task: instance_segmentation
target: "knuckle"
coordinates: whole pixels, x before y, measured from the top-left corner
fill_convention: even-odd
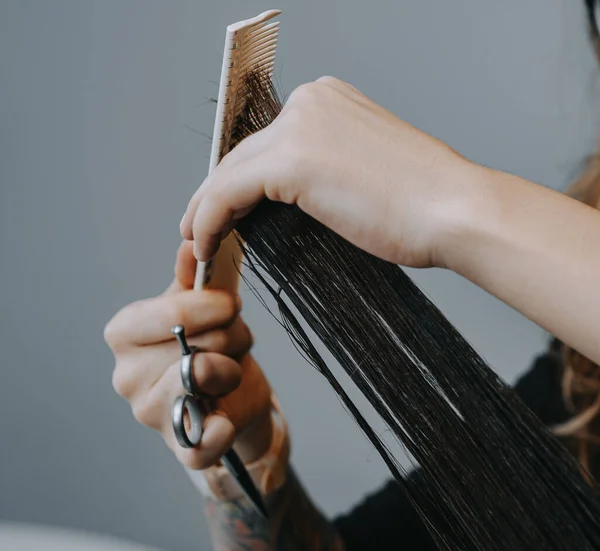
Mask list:
[[[117,340],[118,333],[115,322],[114,316],[105,326],[103,332],[103,336],[104,340],[109,347],[113,348]]]
[[[136,317],[138,317],[144,301],[140,300],[131,303],[121,308],[108,322],[104,327],[103,336],[105,341],[110,348],[114,349],[125,342],[127,333],[126,329],[136,322]]]
[[[294,106],[298,104],[309,103],[315,100],[318,96],[320,92],[320,87],[318,83],[314,82],[310,82],[298,86],[294,90],[290,95],[288,100],[288,104]]]
[[[255,341],[254,335],[253,333],[247,325],[245,325],[246,329],[246,346],[247,350],[249,350],[253,348]]]
[[[185,303],[179,300],[172,300],[165,303],[162,313],[163,314],[163,318],[167,323],[169,325],[181,324],[187,327],[187,311],[185,307]]]
[[[248,352],[252,348],[254,344],[254,338],[253,334],[247,324],[242,323],[242,335],[239,340],[239,346],[244,352]]]
[[[299,139],[299,132],[294,136],[284,140],[280,143],[278,153],[279,163],[277,169],[279,174],[281,174],[281,178],[266,183],[265,188],[265,194],[269,199],[284,202],[288,204],[293,204],[297,202],[301,193],[311,181],[307,177],[311,169],[311,164],[314,160],[314,154],[311,148],[311,139],[309,135],[306,139]],[[285,186],[280,183],[285,181]]]
[[[235,296],[231,294],[227,293],[222,293],[221,298],[220,310],[227,323],[228,322],[233,322],[238,314],[238,308]]]
[[[342,84],[340,80],[332,76],[326,75],[324,75],[316,80],[317,83],[329,85],[337,85]]]
[[[117,394],[126,399],[129,399],[133,394],[135,387],[134,377],[132,375],[132,370],[126,366],[119,363],[117,363],[112,375],[112,384],[113,388]]]
[[[226,351],[228,347],[230,339],[227,331],[220,329],[214,331],[210,333],[209,340],[209,350],[212,352],[222,353]]]
[[[234,358],[238,358],[248,352],[252,348],[254,340],[253,335],[248,326],[244,322],[240,320],[240,324],[233,327],[229,336],[230,344],[228,351],[230,356]]]
[[[156,409],[156,404],[152,401],[148,399],[137,399],[132,405],[132,413],[137,422],[143,425],[148,426],[153,426],[154,413]]]
[[[105,326],[103,332],[103,337],[107,345],[112,349],[113,349],[119,345],[123,339],[123,330],[124,324],[123,320],[128,317],[132,308],[131,304],[124,307],[115,314],[108,322]]]
[[[232,176],[228,176],[228,165],[217,165],[221,170],[214,175],[210,188],[208,188],[204,199],[209,196],[212,203],[221,204],[225,202],[228,198],[228,188],[227,183]],[[204,221],[200,215],[201,211],[198,208],[193,220],[193,228],[195,232],[202,227]],[[235,164],[235,156],[230,156],[228,162],[228,163]],[[236,148],[232,153],[237,151],[237,146]]]

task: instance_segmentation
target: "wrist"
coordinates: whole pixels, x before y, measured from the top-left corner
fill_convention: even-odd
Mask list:
[[[490,235],[494,233],[501,208],[498,192],[499,179],[498,172],[473,163],[468,162],[456,173],[455,185],[451,186],[453,196],[440,206],[441,212],[436,215],[441,222],[439,235],[435,242],[433,257],[434,266],[453,271],[464,276],[472,270],[472,264],[477,261],[476,249],[490,240]]]

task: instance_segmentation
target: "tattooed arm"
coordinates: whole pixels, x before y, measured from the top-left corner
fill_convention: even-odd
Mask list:
[[[270,519],[265,521],[246,500],[222,502],[206,497],[205,508],[214,549],[214,551],[343,551],[344,546],[333,525],[314,506],[292,469],[290,467],[285,484],[272,496],[268,500]]]

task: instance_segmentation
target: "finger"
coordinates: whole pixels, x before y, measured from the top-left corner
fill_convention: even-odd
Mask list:
[[[139,385],[129,399],[135,419],[142,424],[158,430],[167,430],[168,421],[173,402],[177,396],[184,394],[184,388],[181,380],[180,363],[176,362],[170,365],[153,385],[147,388]],[[241,365],[229,357],[215,353],[195,354],[193,366],[193,376],[196,387],[204,396],[217,398],[226,395],[232,392],[240,385],[242,377],[242,369]]]
[[[190,335],[226,326],[232,323],[239,312],[241,305],[239,298],[220,290],[191,291],[162,295],[130,304],[121,310],[107,325],[104,338],[114,351],[136,346],[144,346],[172,340],[171,328],[180,323]]]
[[[113,386],[117,393],[129,400],[155,386],[164,375],[168,367],[173,364],[180,364],[181,354],[179,344],[174,340],[162,345],[145,349],[138,349],[129,357],[117,362],[113,375]],[[188,343],[201,351],[194,354],[194,367],[195,373],[202,374],[203,358],[205,353],[209,353],[227,357],[237,360],[249,352],[253,343],[253,338],[249,329],[239,316],[232,325],[225,329],[220,329],[187,338]],[[219,391],[226,392],[226,388]]]
[[[149,385],[146,379],[142,380],[138,379],[138,384],[129,396],[118,390],[116,391],[130,401],[134,418],[140,423],[161,432],[169,430],[167,423],[171,418],[171,411],[173,403],[177,396],[184,394],[180,371],[180,363],[176,362],[163,369],[155,384]]]
[[[204,195],[195,212],[190,211],[192,229],[191,233],[194,240],[194,254],[200,261],[205,261],[213,257],[221,241],[226,237],[225,231],[232,220],[240,218],[242,212],[249,213],[263,198],[290,203],[295,202],[295,197],[288,194],[282,194],[281,189],[286,189],[290,175],[281,169],[277,153],[273,150],[266,154],[249,160],[237,167],[235,171],[223,171],[216,173],[214,182]]]
[[[225,177],[231,171],[236,171],[240,164],[245,162],[262,154],[268,147],[268,139],[269,135],[265,129],[252,135],[244,140],[233,150],[228,153],[200,186],[189,201],[186,211],[180,225],[180,230],[182,238],[189,241],[193,240],[193,234],[192,232],[194,216],[198,206],[208,192],[215,186],[219,186],[223,179],[219,176],[225,173]]]
[[[239,363],[227,356],[216,353],[204,353],[195,355],[193,367],[193,373],[194,381],[199,392],[206,395],[214,397],[220,397],[228,394],[232,392],[240,385],[242,376],[242,369]]]
[[[251,348],[253,344],[253,337],[251,332],[242,318],[238,316],[232,324],[225,328],[211,331],[196,335],[191,336],[188,340],[191,344],[206,352],[213,352],[225,355],[234,358],[238,358],[247,353]]]
[[[191,449],[182,448],[177,442],[172,432],[166,435],[165,439],[170,448],[174,451],[179,461],[191,469],[196,470],[205,469],[218,463],[220,459],[226,452],[232,448],[235,437],[235,428],[231,421],[221,412],[214,412],[207,416],[203,424],[203,431],[200,443],[197,448]]]
[[[193,289],[197,262],[193,253],[193,244],[188,241],[182,241],[178,249],[176,259],[174,270],[174,278],[172,282],[165,292],[165,294],[170,294]]]
[[[194,247],[194,254],[197,259],[205,262],[214,257],[219,247],[221,242],[227,236],[227,228],[231,227],[235,210],[228,206],[225,200],[216,201],[214,197],[209,197],[200,203],[195,215],[193,223]]]

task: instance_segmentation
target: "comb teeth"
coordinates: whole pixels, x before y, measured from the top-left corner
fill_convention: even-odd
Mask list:
[[[270,32],[263,35],[256,39],[249,48],[243,49],[241,54],[243,58],[250,56],[258,52],[264,51],[267,48],[272,47],[273,44],[276,44],[278,37],[278,33],[276,29],[274,32]]]
[[[262,69],[263,64],[267,64],[274,60],[275,56],[274,48],[263,53],[259,53],[245,61],[239,68],[242,74],[249,69],[258,68],[259,70]]]
[[[237,78],[243,78],[249,71],[256,71],[261,73],[265,78],[271,78],[273,73],[280,23],[278,22],[264,22],[247,29],[241,38],[242,46],[238,55],[238,60],[234,65],[237,71]],[[246,99],[244,93],[237,93],[231,112],[234,119],[240,114],[244,106]]]
[[[240,54],[240,65],[246,65],[251,60],[266,53],[270,53],[274,54],[277,45],[278,35],[278,28],[274,28],[254,37],[247,37],[244,41],[244,45]]]
[[[263,34],[272,31],[277,30],[280,24],[278,21],[276,22],[266,23],[262,23],[251,28],[246,32],[246,38],[249,40],[253,40],[259,37]]]
[[[278,10],[271,10],[261,14],[255,18],[230,25],[227,29],[225,53],[223,63],[215,123],[213,143],[209,171],[213,170],[224,155],[228,152],[233,123],[246,104],[248,91],[243,83],[250,72],[256,72],[260,74],[260,79],[271,79],[274,71],[275,56],[280,25],[279,21],[273,21],[273,17],[282,13]]]

